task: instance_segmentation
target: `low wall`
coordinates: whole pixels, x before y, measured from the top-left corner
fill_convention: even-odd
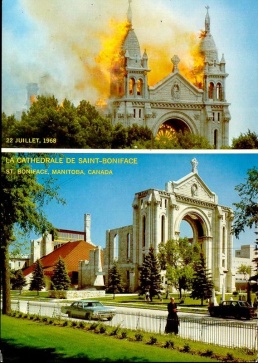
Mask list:
[[[70,300],[75,299],[83,299],[96,298],[105,296],[105,290],[65,290],[61,291],[53,290],[49,290],[48,293],[50,298],[66,299]]]

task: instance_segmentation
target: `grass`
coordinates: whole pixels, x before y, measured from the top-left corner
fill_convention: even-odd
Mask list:
[[[28,361],[32,362],[38,360],[49,363],[66,362],[134,362],[215,362],[218,360],[201,357],[175,351],[171,349],[162,349],[153,345],[142,344],[141,342],[135,342],[104,335],[99,333],[95,334],[91,331],[86,331],[82,329],[59,327],[52,325],[46,325],[42,323],[31,321],[27,319],[18,319],[8,316],[2,316],[2,346],[1,348],[4,362],[24,362]]]
[[[253,353],[238,349],[231,349],[185,340],[178,336],[154,334],[124,329],[119,326],[111,327],[99,322],[88,323],[83,321],[78,322],[47,317],[40,318],[36,316],[13,313],[15,317],[2,315],[1,346],[4,362],[19,362],[41,360],[49,363],[64,362],[153,362],[217,362],[221,361],[240,362],[246,362],[255,361]]]

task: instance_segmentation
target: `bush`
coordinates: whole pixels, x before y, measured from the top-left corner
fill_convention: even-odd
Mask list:
[[[157,343],[157,338],[152,336],[150,338],[149,344],[152,345]]]
[[[191,349],[189,344],[187,343],[186,343],[183,348],[183,352],[189,353]]]
[[[125,330],[121,332],[121,338],[123,339],[127,338],[127,330],[126,332]]]
[[[102,334],[106,332],[107,328],[106,326],[101,325],[99,329],[99,332]]]
[[[143,339],[143,334],[139,333],[136,333],[135,335],[136,341],[142,341]]]
[[[120,326],[118,326],[114,328],[110,334],[110,335],[114,336],[117,335],[120,328]]]
[[[174,349],[174,342],[170,340],[168,342],[167,340],[164,346],[166,348],[170,348]]]

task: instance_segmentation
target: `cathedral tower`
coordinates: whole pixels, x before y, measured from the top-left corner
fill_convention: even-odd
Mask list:
[[[111,75],[111,90],[109,104],[109,111],[113,124],[121,123],[125,127],[131,126],[135,123],[140,126],[147,126],[152,132],[156,139],[166,137],[170,139],[180,132],[186,132],[206,138],[211,145],[216,149],[227,146],[229,141],[229,123],[230,119],[229,106],[226,100],[226,79],[228,75],[225,70],[226,63],[223,54],[219,62],[218,51],[211,33],[211,24],[208,5],[205,20],[205,29],[202,34],[199,46],[200,54],[203,58],[203,81],[198,84],[192,83],[180,71],[180,59],[176,54],[167,56],[173,62],[172,72],[153,86],[148,86],[148,63],[149,59],[145,49],[142,55],[138,39],[132,25],[132,17],[131,0],[129,0],[129,5],[127,15],[128,30],[121,48],[119,60],[114,66]]]

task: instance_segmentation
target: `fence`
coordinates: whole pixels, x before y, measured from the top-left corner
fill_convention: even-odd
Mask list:
[[[193,341],[200,341],[205,343],[218,345],[230,348],[243,348],[258,351],[258,323],[251,321],[239,321],[221,320],[213,318],[197,317],[194,318],[185,316],[180,316],[179,336]],[[113,320],[105,323],[111,326],[118,326],[133,330],[141,330],[147,332],[164,334],[166,322],[166,316],[162,315],[152,315],[147,312],[146,313],[118,311]],[[30,314],[31,315],[35,314],[41,316],[45,316],[62,318],[66,317],[61,312],[62,303],[33,302],[17,301],[12,301],[12,310]]]

